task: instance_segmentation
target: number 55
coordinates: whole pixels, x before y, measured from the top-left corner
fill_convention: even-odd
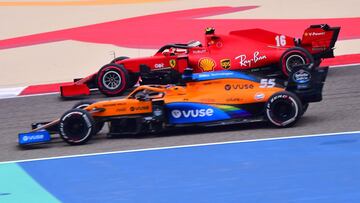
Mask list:
[[[263,88],[271,88],[275,86],[275,79],[261,79],[260,82],[260,86],[258,87]]]

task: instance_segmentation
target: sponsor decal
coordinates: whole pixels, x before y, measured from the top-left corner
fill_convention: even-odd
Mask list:
[[[256,99],[254,100],[259,100],[257,101],[262,100],[265,98],[265,94],[263,93],[256,93],[254,98]]]
[[[203,103],[179,102],[174,102],[176,103],[171,103],[166,105],[167,110],[168,108],[167,114],[169,123],[177,124],[184,123],[192,123],[207,122],[219,120],[229,119],[230,117],[227,113],[217,107],[215,107],[212,105],[208,105]]]
[[[215,102],[215,99],[207,98],[203,98],[205,99],[200,99],[201,102]]]
[[[180,118],[191,118],[206,117],[210,117],[214,115],[214,111],[212,108],[208,108],[206,109],[199,109],[181,110],[175,109],[171,111],[171,113],[172,117],[177,119]]]
[[[215,61],[211,58],[207,58],[207,57],[205,58],[201,58],[199,61],[198,66],[204,71],[202,72],[206,72],[213,71],[215,66],[216,66],[216,65]]]
[[[308,33],[304,33],[305,36],[311,36],[309,37],[316,36],[321,36],[325,35],[325,32],[310,32]]]
[[[40,130],[40,131],[28,133],[20,133],[18,139],[19,144],[27,144],[32,143],[45,142],[50,141],[51,138],[49,133],[45,130]]]
[[[159,69],[164,68],[164,63],[157,63],[159,64],[155,64],[154,67],[154,68]]]
[[[196,54],[201,54],[206,52],[206,50],[205,49],[201,49],[199,50],[193,50],[193,52],[191,53]]]
[[[270,100],[270,104],[271,103],[278,99],[286,99],[290,96],[281,94],[279,95],[278,95],[274,97]],[[270,105],[269,103],[268,105]]]
[[[234,73],[229,71],[230,72],[218,72],[210,73],[198,74],[199,79],[200,78],[215,77],[220,76],[218,77],[225,76],[223,77],[228,76],[234,75]]]
[[[312,50],[315,51],[322,51],[326,50],[326,47],[313,47]]]
[[[156,108],[153,112],[154,115],[156,116],[160,116],[164,113],[163,112],[160,108]]]
[[[222,59],[220,62],[222,68],[225,69],[230,69],[231,67],[231,60],[229,59]]]
[[[240,98],[230,98],[226,99],[226,102],[242,102],[242,99]]]
[[[110,107],[118,105],[115,103],[110,103],[112,104],[104,104],[103,107]]]
[[[44,139],[44,135],[40,134],[36,134],[36,135],[23,136],[22,140],[25,142],[27,142],[33,140],[42,140]]]
[[[175,59],[171,59],[169,62],[171,68],[174,68],[176,65],[176,60]]]
[[[130,111],[138,111],[145,110],[149,110],[149,106],[139,106],[137,107],[130,107]]]
[[[115,110],[117,111],[115,112],[121,112],[126,111],[126,108],[120,108]]]
[[[311,79],[311,74],[307,71],[303,69],[299,69],[301,70],[296,71],[293,75],[292,77],[294,81],[294,82],[299,83],[306,83],[310,81]]]
[[[226,84],[224,88],[224,89],[228,91],[231,90],[231,85],[230,84]]]
[[[252,65],[253,64],[266,59],[268,58],[264,55],[260,55],[260,53],[259,51],[255,51],[251,57],[249,58],[244,54],[240,55],[234,58],[237,60],[239,60],[239,62],[240,66],[245,67],[251,67]]]
[[[226,84],[224,87],[224,89],[228,91],[232,89],[234,90],[249,89],[253,89],[254,87],[254,85],[252,84]]]

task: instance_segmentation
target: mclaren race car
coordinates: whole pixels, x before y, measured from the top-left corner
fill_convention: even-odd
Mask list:
[[[186,68],[192,68],[195,73],[219,71],[224,70],[238,70],[262,73],[262,75],[282,75],[287,77],[295,65],[313,63],[318,66],[323,58],[329,58],[334,57],[333,49],[341,28],[324,25],[313,25],[306,29],[301,39],[299,39],[261,29],[253,29],[232,31],[227,35],[215,34],[215,29],[211,28],[206,30],[204,44],[198,41],[193,41],[186,44],[169,44],[162,47],[152,56],[148,57],[131,59],[127,57],[120,57],[116,58],[104,66],[96,73],[84,78],[75,80],[73,84],[62,86],[60,90],[62,97],[71,97],[90,94],[90,88],[97,88],[104,94],[108,96],[115,96],[120,95],[127,89],[134,86],[141,76],[142,84],[176,84]]]
[[[124,99],[109,100],[92,103],[81,102],[72,109],[67,111],[58,119],[51,122],[41,122],[32,124],[33,130],[28,133],[19,133],[19,145],[26,145],[43,142],[47,142],[51,140],[50,134],[54,133],[59,134],[64,141],[72,145],[84,144],[88,141],[103,128],[104,123],[108,123],[109,127],[108,136],[131,134],[155,133],[172,128],[187,126],[209,126],[260,121],[267,121],[278,127],[288,127],[294,125],[302,116],[311,102],[318,102],[322,100],[322,89],[327,73],[327,68],[310,69],[304,66],[294,68],[287,82],[281,84],[272,78],[259,78],[247,73],[232,71],[223,71],[204,73],[192,73],[191,69],[185,70],[183,78],[186,82],[183,86],[169,85],[144,85],[138,87]]]

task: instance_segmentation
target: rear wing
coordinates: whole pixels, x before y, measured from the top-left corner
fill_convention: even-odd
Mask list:
[[[315,59],[326,58],[332,58],[334,57],[334,53],[333,51],[340,31],[340,27],[330,27],[329,25],[325,24],[321,24],[317,25],[312,25],[304,31],[301,42],[301,47],[303,47],[309,51],[310,53],[314,55]]]
[[[303,103],[318,102],[322,100],[322,92],[323,88],[327,75],[328,71],[328,67],[320,67],[314,68],[312,64],[304,64],[306,65],[301,65],[295,68],[293,72],[290,74],[286,88],[286,90],[294,93],[300,98]]]

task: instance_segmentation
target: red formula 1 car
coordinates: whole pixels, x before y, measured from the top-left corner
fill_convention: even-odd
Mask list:
[[[211,28],[206,29],[204,46],[200,41],[195,41],[185,44],[171,44],[161,47],[154,56],[131,59],[127,57],[119,57],[104,66],[97,72],[85,78],[77,80],[71,85],[61,86],[61,97],[70,97],[90,94],[90,88],[97,88],[104,94],[108,96],[116,96],[121,94],[128,88],[134,86],[140,77],[143,84],[160,84],[177,83],[185,69],[191,67],[195,73],[225,70],[237,70],[263,73],[266,75],[270,75],[279,73],[287,77],[294,66],[302,64],[313,63],[317,66],[323,58],[329,58],[334,57],[333,49],[341,27],[331,27],[325,24],[320,25],[312,25],[304,31],[302,39],[299,39],[276,33],[260,29],[239,30],[233,31],[226,35],[215,34],[215,30]]]

